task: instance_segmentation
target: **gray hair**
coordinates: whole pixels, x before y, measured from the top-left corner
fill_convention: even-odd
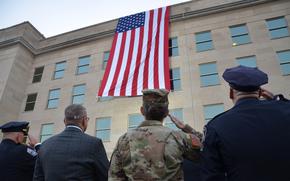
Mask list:
[[[86,116],[87,112],[86,114],[86,108],[79,104],[73,104],[66,107],[65,112],[65,119],[68,120],[78,120]]]

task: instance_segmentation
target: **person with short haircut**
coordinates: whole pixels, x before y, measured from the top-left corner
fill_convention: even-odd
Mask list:
[[[179,180],[183,180],[183,174],[182,167],[183,157],[194,161],[199,159],[199,153],[201,145],[199,139],[193,134],[187,134],[183,132],[173,130],[163,126],[163,119],[169,114],[168,105],[168,91],[164,89],[148,89],[143,91],[143,104],[139,111],[144,115],[145,119],[136,129],[130,130],[122,136],[120,138],[112,155],[109,171],[109,180]],[[175,117],[170,116],[171,119],[176,122]]]
[[[3,133],[3,139],[0,145],[0,181],[31,181],[33,176],[34,167],[37,154],[37,150],[39,146],[36,139],[30,135],[28,135],[28,128],[29,122],[23,121],[12,121],[0,126]],[[30,141],[28,146],[24,144],[27,135]]]
[[[289,170],[290,162],[290,102],[284,98],[278,99],[269,92],[260,87],[268,82],[268,78],[267,74],[256,68],[252,68],[243,66],[238,66],[224,70],[223,77],[230,87],[230,92],[229,97],[233,100],[234,106],[229,110],[214,117],[205,127],[205,135],[204,146],[202,152],[202,176],[204,181],[290,181],[290,174]],[[261,95],[270,100],[260,100]]]
[[[72,104],[65,109],[65,117],[64,122],[66,126],[65,130],[59,134],[47,139],[42,145],[36,163],[33,181],[41,181],[43,180],[48,181],[87,180],[96,180],[103,181],[107,180],[107,175],[109,163],[107,157],[102,141],[95,137],[90,136],[84,133],[88,125],[88,119],[86,110],[82,105]]]

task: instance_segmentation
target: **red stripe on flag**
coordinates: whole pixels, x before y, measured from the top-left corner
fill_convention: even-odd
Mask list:
[[[117,38],[118,40],[118,35],[119,34],[115,33],[112,46],[109,57],[106,69],[104,74],[103,79],[101,83],[101,87],[100,85],[98,96],[102,96],[103,94],[104,89],[107,83],[107,82],[111,68],[112,64],[112,62],[114,55],[116,46]]]
[[[144,31],[144,27],[141,27],[140,30],[139,42],[138,46],[138,50],[136,62],[136,66],[134,72],[132,88],[132,96],[136,96],[137,94],[138,78],[138,74],[140,66],[141,61],[142,49],[143,43]],[[137,46],[136,44],[135,46]]]
[[[165,25],[164,30],[164,67],[165,85],[165,89],[169,90],[171,89],[170,84],[169,66],[169,57],[168,46],[169,42],[168,35],[169,37],[168,32],[169,20],[169,8],[166,8],[165,18],[164,27]],[[160,61],[162,61],[161,59]]]
[[[117,65],[116,70],[114,76],[114,78],[109,91],[109,95],[112,96],[114,95],[114,93],[116,86],[117,82],[121,67],[122,63],[122,61],[124,53],[125,44],[126,42],[127,32],[123,32],[123,33],[120,49]]]
[[[157,31],[155,44],[154,57],[154,88],[159,88],[159,77],[158,73],[159,67],[158,61],[159,59],[158,55],[159,51],[159,43],[160,29],[160,25],[162,12],[162,8],[159,8],[158,11],[157,27]]]
[[[126,92],[126,86],[128,81],[128,77],[129,75],[130,69],[132,58],[133,51],[135,38],[135,30],[134,28],[131,32],[130,42],[128,58],[126,67],[124,75],[124,78],[122,82],[120,96],[125,96]]]
[[[148,31],[148,35],[147,48],[146,52],[144,69],[143,74],[143,89],[147,89],[148,87],[148,75],[149,63],[150,53],[152,42],[152,36],[153,20],[154,10],[150,10],[149,24]]]

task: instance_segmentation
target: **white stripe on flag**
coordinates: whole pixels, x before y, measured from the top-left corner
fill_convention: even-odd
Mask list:
[[[160,27],[159,44],[158,61],[159,65],[158,68],[159,68],[158,72],[159,76],[159,88],[165,88],[165,84],[164,69],[164,52],[164,30],[165,26],[164,25],[166,8],[162,8],[162,14],[161,18]]]

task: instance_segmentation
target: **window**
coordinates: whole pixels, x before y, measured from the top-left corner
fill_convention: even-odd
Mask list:
[[[217,69],[216,63],[209,63],[205,64],[201,64],[199,65],[201,81],[201,86],[203,87],[207,86],[218,85],[219,83],[219,79]]]
[[[40,141],[42,142],[46,140],[52,136],[53,135],[53,131],[54,125],[53,123],[49,124],[42,124],[41,132],[40,137]]]
[[[81,74],[88,73],[89,69],[90,60],[90,56],[84,56],[86,57],[81,57],[80,56],[78,65],[77,70],[77,74]]]
[[[284,76],[285,75],[290,75],[290,50],[285,50],[287,51],[283,51],[277,52],[277,53],[279,60],[281,70]]]
[[[178,46],[177,38],[176,37],[174,38],[170,38],[169,41],[169,56],[177,56],[179,55]]]
[[[174,68],[170,70],[170,77],[171,89],[172,91],[176,91],[181,90],[181,84],[180,73],[180,69],[178,68]]]
[[[211,36],[211,32],[209,31],[205,32],[203,32],[197,33],[195,34],[196,48],[197,52],[200,52],[209,50],[213,49],[213,45]]]
[[[209,123],[207,122],[209,121],[217,115],[223,112],[224,112],[224,105],[222,104],[214,104],[212,105],[205,105],[204,108],[204,113],[205,123]]]
[[[103,70],[105,70],[109,59],[109,56],[110,52],[108,51],[106,52],[104,52],[103,62],[102,67]]]
[[[101,139],[103,140],[101,141],[110,141],[110,132],[111,122],[111,118],[109,117],[105,118],[100,118],[96,119],[96,137],[100,138]]]
[[[53,79],[58,79],[63,78],[65,69],[66,67],[66,62],[64,61],[62,62],[56,63],[55,68]]]
[[[256,56],[246,56],[248,57],[244,57],[236,58],[238,64],[241,65],[249,67],[253,67],[253,68],[257,67],[256,58]]]
[[[247,25],[234,25],[236,26],[231,26],[230,28],[233,44],[234,46],[239,45],[246,44],[251,42],[249,35],[248,30],[246,26]]]
[[[143,120],[144,122],[144,118],[145,119],[143,115],[139,114],[130,114],[129,116],[128,127],[129,131],[131,129],[133,129],[140,125]]]
[[[49,93],[47,108],[49,109],[53,108],[57,108],[58,107],[58,103],[60,96],[60,89],[52,89],[54,90],[50,90]]]
[[[37,93],[32,93],[34,94],[29,94],[27,97],[25,109],[24,111],[30,111],[34,110],[34,108],[37,96]]]
[[[73,87],[73,91],[72,102],[74,104],[83,104],[84,102],[86,88],[85,84],[81,84],[83,85],[77,85]]]
[[[180,108],[176,109],[173,109],[169,111],[170,114],[177,118],[181,121],[183,121],[183,110]],[[164,121],[166,127],[168,127],[175,130],[179,130],[178,129],[175,125],[170,119],[168,116],[167,116]]]
[[[289,33],[287,28],[288,26],[286,21],[284,17],[277,17],[279,18],[275,18],[266,20],[267,24],[267,27],[270,33],[271,39],[279,38],[289,36]]]
[[[44,70],[44,66],[36,68],[35,69],[33,77],[32,83],[36,83],[41,81],[42,75]]]

